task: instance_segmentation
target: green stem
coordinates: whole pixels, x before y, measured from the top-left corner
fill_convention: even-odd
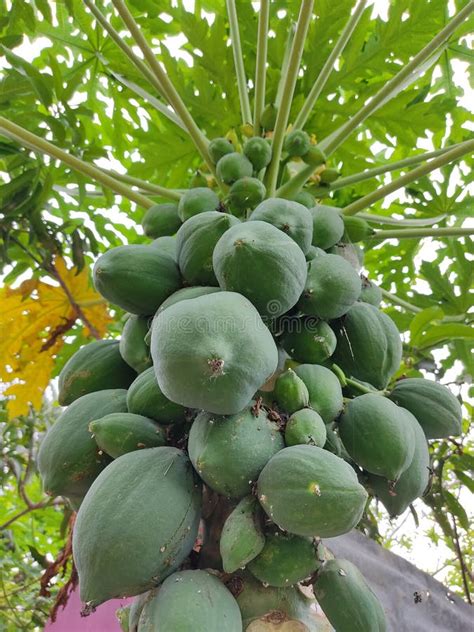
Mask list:
[[[254,105],[254,135],[260,135],[261,131],[261,126],[260,122],[262,113],[265,106],[266,65],[267,57],[267,45],[269,17],[269,0],[261,0],[258,25],[258,33],[257,44]]]
[[[347,379],[344,373],[340,367],[336,364],[331,364],[331,369],[335,374],[338,378],[341,384],[344,388],[347,384]]]
[[[236,76],[241,109],[242,119],[243,124],[252,123],[252,117],[248,93],[248,89],[241,46],[238,21],[235,0],[226,0],[227,9],[233,53]]]
[[[294,40],[296,29],[295,23],[290,23],[289,29],[286,40],[281,69],[280,77],[277,88],[277,92],[275,98],[274,104],[277,109],[279,108],[282,98],[284,87],[284,85],[287,73],[290,56]]]
[[[120,174],[114,171],[110,171],[102,169],[105,173],[109,173],[116,179],[143,189],[147,191],[168,199],[179,201],[182,196],[178,191],[165,188],[160,186],[126,174]]]
[[[435,158],[427,163],[418,167],[398,178],[350,204],[342,210],[344,215],[354,215],[364,209],[393,192],[429,173],[449,163],[474,150],[474,140],[470,140],[465,142]]]
[[[42,138],[30,132],[1,116],[0,117],[0,130],[8,136],[23,145],[47,155],[64,163],[73,169],[89,177],[118,194],[127,198],[144,208],[149,208],[155,204],[152,200],[138,193],[116,179],[106,174],[102,170],[71,155]]]
[[[372,223],[382,225],[405,226],[410,227],[421,226],[419,227],[431,226],[444,220],[447,216],[447,214],[440,215],[424,219],[398,219],[388,216],[383,216],[370,213],[364,213],[358,213],[358,217]]]
[[[440,237],[458,237],[474,235],[474,227],[465,227],[467,228],[453,226],[455,227],[431,228],[432,227],[424,228],[402,229],[385,230],[377,231],[367,239],[381,241],[392,238],[398,239],[405,238]]]
[[[390,302],[394,304],[398,305],[415,314],[416,314],[422,311],[422,309],[395,295],[381,288],[380,287],[383,297],[385,298]]]
[[[297,25],[284,82],[283,92],[280,105],[278,109],[272,144],[272,159],[267,172],[266,177],[268,197],[273,197],[275,193],[280,159],[293,96],[304,46],[306,36],[312,16],[313,0],[302,0],[300,8],[300,12]]]
[[[347,385],[352,387],[364,394],[371,393],[375,393],[380,392],[376,390],[378,389],[373,388],[369,388],[363,385],[356,381],[346,377],[346,381]]]
[[[354,12],[345,26],[339,38],[321,70],[311,90],[306,99],[304,104],[295,121],[294,127],[300,129],[304,127],[316,103],[318,98],[325,86],[339,56],[347,44],[367,5],[367,0],[360,0],[356,7]]]
[[[163,87],[168,101],[184,124],[201,156],[207,165],[212,174],[216,177],[215,167],[208,152],[208,142],[197,125],[178,93],[159,63],[134,19],[123,0],[111,0],[141,50],[155,77]]]
[[[474,2],[471,0],[425,47],[390,80],[386,83],[382,89],[346,123],[319,144],[328,156],[333,152],[351,135],[354,130],[378,108],[397,94],[399,88],[403,89],[404,85],[411,75],[415,74],[440,47],[445,44],[448,39],[460,25],[471,13],[474,9]]]
[[[430,159],[444,154],[470,141],[465,141],[444,148],[424,153],[383,165],[358,173],[346,177],[340,178],[326,188],[325,186],[325,191],[328,192],[335,190],[387,173],[409,166],[415,165]]]

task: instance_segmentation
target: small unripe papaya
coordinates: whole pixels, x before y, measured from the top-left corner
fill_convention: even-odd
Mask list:
[[[183,222],[191,217],[200,213],[217,210],[220,203],[219,199],[216,193],[210,189],[205,187],[196,187],[185,192],[181,198],[178,207],[178,214]]]
[[[112,413],[89,423],[89,430],[93,435],[99,448],[113,458],[117,458],[122,455],[140,449],[164,446],[166,442],[166,435],[162,427],[152,420],[144,416],[121,412],[123,413]]]
[[[218,178],[227,184],[232,184],[241,178],[253,176],[253,166],[247,157],[242,154],[237,152],[224,155],[219,161],[216,166],[216,170]]]
[[[309,405],[309,392],[303,380],[297,376],[295,372],[290,368],[279,376],[275,384],[274,396],[278,406],[286,412],[290,414]]]
[[[375,232],[365,220],[361,218],[353,216],[347,216],[343,215],[342,217],[344,225],[344,234],[342,238],[342,242],[348,242],[355,243],[368,238]]]
[[[265,544],[265,539],[262,529],[263,516],[261,507],[254,496],[250,495],[243,498],[227,518],[223,527],[219,545],[223,564],[223,568],[226,573],[232,573],[239,569],[244,567],[261,552]]]
[[[182,223],[178,213],[178,205],[173,203],[165,203],[163,204],[157,204],[149,208],[142,219],[142,224],[144,232],[146,236],[154,239],[163,236],[174,235]]]
[[[266,187],[259,179],[252,177],[243,177],[236,181],[231,187],[228,198],[232,210],[242,212],[254,208],[264,200],[266,193]]]
[[[247,142],[244,146],[243,153],[250,161],[254,167],[255,171],[259,171],[265,167],[270,163],[272,155],[272,147],[266,140],[260,137],[253,137],[247,141]]]
[[[320,447],[324,447],[327,437],[327,431],[323,420],[319,414],[310,408],[304,408],[293,413],[290,417],[286,426],[285,433],[285,441],[288,446],[303,444],[313,445]]]
[[[326,250],[335,245],[341,238],[344,232],[344,224],[338,208],[320,204],[310,210],[313,217],[313,232],[312,245],[319,247]]]
[[[236,151],[232,143],[226,138],[219,137],[214,139],[210,141],[208,148],[211,158],[215,164],[225,155]]]
[[[320,183],[323,184],[330,184],[335,181],[340,177],[340,174],[337,169],[332,168],[328,168],[323,171],[320,175]]]
[[[302,157],[303,161],[307,164],[316,168],[326,162],[326,157],[323,151],[316,145],[311,145],[306,153]]]
[[[310,139],[308,134],[304,131],[299,129],[295,129],[288,133],[285,138],[284,145],[284,150],[292,157],[298,157],[303,156],[309,151],[310,147]]]

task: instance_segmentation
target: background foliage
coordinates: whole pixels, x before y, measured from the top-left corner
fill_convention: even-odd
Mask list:
[[[139,225],[144,210],[77,174],[63,164],[30,151],[0,135],[0,244],[3,278],[0,346],[2,359],[2,500],[0,512],[2,558],[0,607],[6,630],[30,630],[42,624],[52,603],[45,591],[39,596],[39,576],[64,546],[70,512],[61,502],[43,498],[33,462],[40,436],[59,413],[51,380],[77,348],[94,337],[119,335],[121,314],[107,308],[90,285],[88,271],[96,255],[113,246],[144,241]],[[170,188],[185,188],[202,165],[187,134],[136,92],[151,90],[137,70],[96,23],[81,0],[0,0],[0,114],[91,163]],[[432,491],[408,515],[391,524],[373,501],[363,528],[386,545],[411,550],[415,520],[434,544],[439,544],[444,567],[440,577],[469,601],[473,581],[469,571],[473,545],[467,509],[473,488],[474,451],[468,431],[474,367],[472,352],[472,308],[473,242],[468,237],[439,241],[414,239],[366,243],[365,269],[370,277],[401,300],[389,299],[384,305],[402,333],[405,353],[400,375],[418,376],[423,370],[464,396],[466,418],[464,439],[434,442]],[[433,65],[409,87],[374,113],[335,153],[329,162],[346,176],[379,165],[468,139],[472,134],[467,72],[472,56],[466,35],[471,30],[469,20],[458,29]],[[224,0],[198,0],[186,3],[155,0],[129,0],[128,5],[199,126],[209,138],[240,132],[241,117]],[[318,141],[327,136],[365,103],[468,2],[458,0],[396,0],[378,3],[380,15],[369,5],[325,88],[306,127]],[[401,219],[423,219],[440,216],[439,226],[460,226],[473,210],[467,191],[472,179],[468,157],[461,164],[447,166],[371,207],[370,213]],[[353,8],[353,0],[318,0],[306,45],[292,112],[296,115]],[[297,16],[298,4],[275,0],[271,6],[271,30],[268,44],[267,103],[275,98],[289,25]],[[257,16],[251,3],[241,0],[236,2],[247,77],[254,77]],[[342,207],[399,175],[397,171],[333,191],[331,203]],[[134,44],[108,2],[95,2],[129,45]],[[408,532],[400,526],[406,519],[411,526]],[[54,596],[63,579],[50,588]]]

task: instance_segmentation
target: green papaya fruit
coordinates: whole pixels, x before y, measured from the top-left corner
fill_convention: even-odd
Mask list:
[[[271,334],[264,324],[253,305],[245,297],[233,292],[218,292],[176,303],[158,314],[153,324],[151,348],[155,372],[160,389],[168,399],[187,407],[203,409],[210,412],[224,415],[237,413],[247,404],[257,390],[273,375],[278,363],[278,351]]]
[[[248,565],[248,570],[264,584],[277,587],[288,587],[302,581],[314,573],[320,565],[316,552],[315,545],[311,539],[275,531],[274,533],[267,533],[262,551]]]
[[[262,511],[255,496],[250,495],[243,498],[227,518],[222,529],[219,547],[223,565],[224,572],[232,573],[239,569],[244,567],[261,552],[265,544],[265,537],[262,530]]]
[[[230,416],[216,416],[206,412],[201,412],[192,424],[188,441],[189,456],[198,474],[209,487],[221,495],[233,498],[241,498],[249,494],[260,472],[271,457],[285,446],[277,424],[269,419],[264,408],[256,412],[253,401],[238,413]]]
[[[235,149],[233,145],[227,138],[220,137],[211,140],[208,147],[209,153],[215,165],[224,155],[229,154],[235,152]]]
[[[354,269],[359,273],[364,262],[364,253],[362,249],[356,244],[348,243],[338,243],[328,250],[329,253],[338,255],[342,257],[351,264]]]
[[[206,187],[195,187],[197,188],[190,189],[183,194],[178,205],[178,212],[180,219],[184,222],[193,216],[204,212],[215,211],[219,209],[220,205],[220,200],[216,193],[212,190]]]
[[[316,145],[311,145],[306,153],[302,157],[303,161],[307,164],[312,166],[316,168],[326,162],[326,157],[323,151]]]
[[[304,314],[324,319],[334,319],[343,316],[359,298],[361,290],[361,281],[357,273],[348,262],[338,255],[326,254],[327,256],[319,257],[309,262],[307,279],[302,295],[298,304],[299,308]]]
[[[270,163],[272,155],[272,147],[265,139],[258,137],[252,137],[245,144],[243,150],[244,155],[249,159],[252,164],[255,171],[257,172],[266,167]]]
[[[102,296],[112,303],[131,313],[141,315],[149,315],[154,313],[165,299],[181,286],[178,267],[173,259],[168,255],[163,253],[157,248],[140,245],[127,245],[113,248],[99,257],[94,266],[93,272],[95,288]]]
[[[292,358],[298,362],[316,364],[325,362],[334,352],[337,343],[335,334],[329,324],[314,317],[306,317],[308,318],[286,320],[283,333],[279,340],[279,342]]]
[[[300,157],[306,155],[310,148],[310,137],[306,132],[300,129],[295,129],[286,134],[284,141],[284,149],[290,157]]]
[[[240,214],[256,207],[265,198],[266,192],[266,187],[259,179],[252,177],[243,177],[234,182],[231,187],[228,196],[229,203],[232,210]]]
[[[460,435],[462,431],[462,411],[460,403],[447,387],[436,382],[422,378],[406,378],[396,382],[390,394],[390,399],[412,413],[423,429],[428,439],[447,438],[445,437]]]
[[[420,425],[411,413],[404,409],[406,415],[410,417],[414,432],[414,453],[413,458],[409,466],[401,475],[395,485],[391,484],[387,479],[376,475],[368,475],[368,481],[369,485],[387,510],[391,518],[402,514],[415,499],[422,496],[429,484],[430,472],[430,456],[426,437]]]
[[[327,438],[324,447],[324,449],[347,461],[351,460],[349,455],[346,450],[339,435],[333,427],[332,429],[328,423],[326,427]]]
[[[138,373],[142,372],[151,366],[152,362],[149,347],[145,342],[145,338],[148,332],[150,317],[144,316],[130,315],[123,328],[119,346],[120,353],[124,361]]]
[[[365,277],[362,277],[362,284],[361,293],[359,297],[359,301],[365,302],[375,306],[375,307],[379,307],[382,300],[382,292],[380,288],[375,284]]]
[[[164,236],[156,239],[150,244],[151,247],[159,249],[163,253],[169,255],[173,260],[177,262],[176,244],[176,240],[174,236]]]
[[[161,204],[156,204],[147,210],[142,220],[142,225],[146,236],[155,239],[164,236],[170,236],[175,234],[179,228],[182,222],[178,214],[178,204],[174,203],[163,203]]]
[[[316,204],[315,199],[313,195],[306,191],[301,191],[294,196],[293,201],[297,202],[304,205],[309,209],[313,208]]]
[[[293,239],[272,225],[262,221],[253,221],[234,225],[218,241],[213,254],[213,267],[221,288],[229,291],[238,292],[250,300],[263,316],[276,317],[284,313],[295,305],[304,288],[307,272],[306,260],[302,251]]]
[[[337,180],[340,176],[339,170],[332,168],[325,168],[319,175],[320,180],[320,184],[327,185],[325,184],[330,184]]]
[[[216,293],[221,291],[220,287],[206,286],[193,286],[180,289],[165,300],[160,306],[157,313],[159,313],[168,307],[181,301],[206,295]],[[151,341],[151,330],[149,338]]]
[[[268,198],[259,204],[252,213],[249,219],[266,222],[274,226],[284,232],[296,242],[300,247],[305,255],[311,246],[312,234],[312,219],[310,211],[303,205],[296,202],[280,198]]]
[[[168,577],[150,599],[145,604],[139,620],[138,632],[183,632],[187,631],[198,632],[242,632],[242,620],[239,608],[232,594],[216,576],[204,570],[183,570],[175,573]]]
[[[61,406],[67,406],[84,395],[110,388],[121,388],[126,389],[136,377],[136,373],[122,359],[119,349],[119,342],[115,340],[100,340],[88,344],[80,348],[66,363],[59,374],[58,383],[58,401]]]
[[[253,577],[249,572],[237,572],[230,581],[230,585],[234,588],[237,602],[241,611],[243,622],[243,629],[247,631],[253,623],[261,619],[279,622],[287,620],[297,620],[306,624],[311,632],[316,632],[314,625],[314,601],[306,596],[296,587],[280,588],[264,585]]]
[[[293,413],[288,420],[285,430],[285,441],[287,446],[302,444],[315,445],[321,448],[325,446],[327,435],[326,425],[320,415],[315,411],[309,408],[304,408]]]
[[[387,628],[383,609],[377,597],[373,592],[358,569],[351,563],[346,560],[334,559],[325,562],[322,566],[313,585],[314,593],[319,604],[332,625],[337,632],[385,632]]]
[[[171,401],[165,397],[158,385],[153,367],[150,367],[138,376],[128,389],[127,396],[127,404],[128,412],[150,418],[162,424],[181,423],[185,418],[185,408]]]
[[[144,606],[147,600],[152,599],[154,592],[153,590],[137,595],[130,605],[129,618],[128,624],[129,626],[129,632],[138,632],[139,619]]]
[[[368,383],[379,389],[385,389],[392,375],[398,370],[402,356],[402,345],[399,332],[391,318],[372,305],[362,302],[356,302],[341,320],[333,324],[337,340],[337,345],[333,358],[335,363],[340,366],[346,375]]]
[[[399,407],[387,398],[377,394],[368,393],[359,396],[349,401],[339,421],[339,433],[345,447],[355,462],[369,472],[380,475],[392,481],[398,480],[400,476],[409,466],[412,461],[414,453],[414,435],[413,424],[403,409]]]
[[[183,223],[176,236],[176,244],[179,267],[184,280],[188,283],[194,285],[218,285],[212,266],[212,257],[215,245],[223,234],[232,226],[239,223],[238,219],[229,214],[215,211],[208,211],[192,217]]]
[[[244,177],[249,177],[253,175],[253,166],[249,159],[244,155],[238,152],[234,152],[223,156],[218,162],[216,166],[216,171],[218,179],[225,183],[230,185]]]
[[[333,454],[316,446],[304,445],[285,447],[272,457],[264,467],[258,479],[258,498],[267,515],[281,528],[293,534],[304,536],[335,537],[350,531],[361,520],[368,494],[359,483],[355,471],[349,464]]]
[[[265,106],[262,112],[260,122],[263,129],[268,130],[273,130],[276,122],[277,113],[277,109],[274,104],[270,103]]]
[[[356,243],[366,239],[375,233],[375,232],[364,219],[355,216],[341,215],[344,223],[344,234],[342,238],[342,242]]]
[[[275,383],[273,394],[278,405],[281,409],[290,414],[309,405],[309,392],[303,380],[290,368],[288,370],[279,375]]]
[[[309,396],[309,404],[314,410],[320,414],[326,424],[332,421],[341,413],[343,405],[343,399],[341,386],[339,381],[335,374],[325,367],[314,364],[302,364],[295,368],[295,372],[303,381],[308,388]]]
[[[150,589],[174,571],[190,553],[198,531],[201,505],[201,488],[195,479],[191,465],[184,453],[174,447],[157,447],[128,453],[113,461],[99,476],[89,490],[77,514],[73,536],[73,554],[79,577],[81,599],[90,608],[96,607],[108,599],[136,595]]]
[[[96,442],[100,449],[113,458],[117,458],[124,454],[135,450],[162,446],[166,444],[166,433],[156,422],[146,417],[130,413],[123,412],[119,413],[112,413],[89,422],[89,430],[93,435]]]
[[[200,169],[196,170],[191,179],[189,184],[189,188],[207,187],[208,183],[206,176],[202,173]]]
[[[88,430],[88,424],[98,416],[104,416],[111,413],[126,411],[126,391],[122,389],[110,389],[87,394],[74,401],[60,416],[47,432],[40,445],[38,456],[38,467],[44,490],[49,496],[64,496],[70,499],[74,507],[78,505],[97,476],[110,460],[107,455],[101,454],[94,440]]]
[[[318,247],[312,246],[311,245],[306,255],[306,260],[309,262],[321,256],[326,254],[326,252],[322,249]]]
[[[335,245],[342,238],[344,231],[344,223],[339,209],[335,207],[319,204],[310,210],[313,218],[313,230],[312,245],[319,247],[326,250]]]

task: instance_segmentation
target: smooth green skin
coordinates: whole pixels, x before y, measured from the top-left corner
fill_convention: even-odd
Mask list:
[[[346,560],[338,559],[325,561],[319,573],[313,587],[316,598],[323,611],[331,624],[337,632],[386,632],[385,614],[379,600],[373,592],[358,569],[351,563]]]
[[[253,166],[249,159],[244,155],[235,151],[224,156],[217,162],[216,169],[217,177],[225,183],[230,185],[244,177],[249,177],[253,175]]]
[[[366,221],[361,218],[354,216],[349,216],[346,215],[342,216],[344,224],[344,234],[342,238],[342,242],[356,243],[370,237],[375,232]]]
[[[314,445],[322,448],[325,446],[327,438],[327,430],[323,420],[317,412],[309,408],[304,408],[293,413],[288,420],[285,430],[285,442],[287,446],[297,445],[301,444]]]
[[[210,211],[192,217],[183,223],[176,236],[176,243],[179,267],[184,280],[188,283],[194,285],[205,285],[209,286],[218,285],[212,266],[212,258],[215,245],[223,234],[232,226],[241,222],[237,218],[225,213]]]
[[[282,534],[275,530],[275,533],[270,533],[266,535],[264,547],[260,554],[248,564],[248,570],[263,583],[276,587],[288,587],[302,581],[316,571],[320,564],[317,558],[315,547],[312,540],[298,536]]]
[[[337,344],[333,359],[347,375],[368,383],[379,389],[385,389],[392,375],[399,369],[402,356],[402,345],[399,332],[395,324],[390,317],[372,305],[362,302],[357,302],[342,319],[333,324],[337,340]]]
[[[150,238],[155,239],[164,236],[170,236],[175,234],[179,228],[182,222],[178,214],[178,204],[174,203],[155,204],[147,210],[142,220],[142,225],[146,236]]]
[[[325,250],[332,247],[342,238],[344,231],[344,223],[338,208],[319,204],[311,210],[313,220],[313,230],[312,245],[319,247]]]
[[[350,461],[350,457],[347,452],[339,436],[330,425],[327,425],[326,428],[327,437],[324,449],[347,461]]]
[[[258,479],[258,498],[267,515],[281,528],[293,534],[305,536],[334,537],[346,533],[356,526],[362,516],[368,496],[366,491],[359,483],[354,469],[347,463],[333,454],[316,446],[298,445],[285,448],[277,453],[264,467]]]
[[[403,410],[387,398],[376,394],[368,393],[357,397],[349,401],[339,421],[339,434],[347,451],[356,463],[372,474],[376,474],[384,477],[391,481],[396,481],[409,466],[413,459],[415,443],[413,424]]]
[[[222,531],[219,544],[224,572],[232,573],[239,569],[244,567],[261,552],[265,544],[265,537],[262,531],[262,511],[255,496],[249,495],[241,500],[225,521]]]
[[[132,602],[130,607],[128,624],[129,626],[129,632],[138,632],[138,627],[140,615],[143,608],[146,602],[153,597],[155,591],[148,591],[137,596]]]
[[[284,139],[284,150],[292,157],[300,157],[306,155],[310,148],[310,138],[308,134],[302,130],[296,129],[289,132]]]
[[[314,364],[302,364],[295,368],[296,374],[301,378],[308,388],[309,396],[309,404],[314,410],[320,414],[326,424],[332,421],[340,414],[343,407],[343,399],[341,386],[339,381],[335,374],[325,367]]]
[[[362,278],[362,286],[361,293],[359,297],[359,301],[365,302],[375,306],[375,307],[379,307],[382,300],[382,292],[380,288],[372,282],[366,278]]]
[[[324,257],[319,257],[309,262],[307,279],[304,290],[298,304],[299,308],[304,314],[328,320],[338,318],[344,315],[359,298],[361,290],[361,281],[359,275],[347,261],[338,255],[328,254]]]
[[[184,222],[193,216],[205,212],[214,211],[218,209],[220,205],[220,200],[216,193],[212,190],[206,187],[197,187],[190,189],[183,194],[178,205],[178,212],[180,219]]]
[[[252,221],[239,224],[229,229],[221,238],[216,245],[213,256],[213,267],[221,288],[229,291],[238,292],[250,300],[263,316],[276,317],[286,312],[295,305],[303,290],[307,274],[306,260],[302,251],[293,239],[271,224],[261,221]]]
[[[266,412],[262,409],[256,417],[252,411],[253,401],[237,414],[230,416],[216,416],[206,412],[199,413],[191,427],[188,442],[189,456],[198,474],[209,487],[221,495],[232,498],[241,498],[249,494],[262,469],[273,456],[285,446],[277,425],[268,419]]]
[[[185,418],[185,409],[181,406],[167,399],[160,389],[158,385],[153,367],[150,367],[138,376],[128,389],[127,396],[127,404],[128,412],[147,417],[152,419],[162,424],[181,423]]]
[[[359,273],[364,262],[364,253],[362,249],[356,244],[348,243],[339,243],[329,249],[328,253],[338,255],[342,257],[351,264],[352,267]]]
[[[310,630],[314,630],[314,617],[312,607],[314,601],[306,597],[297,587],[279,588],[268,586],[264,586],[248,572],[239,572],[235,577],[236,584],[240,590],[236,598],[242,614],[244,630],[248,628],[251,622],[262,617],[270,612],[277,614],[281,612],[282,618],[286,615],[288,619],[301,621],[307,624]]]
[[[160,447],[130,452],[113,461],[99,476],[89,490],[78,512],[73,535],[73,555],[79,576],[81,600],[94,608],[110,598],[138,595],[151,588],[173,572],[191,552],[197,534],[201,512],[201,486],[196,482],[190,462],[183,452],[173,447]]]
[[[280,408],[290,414],[309,405],[309,392],[303,380],[290,368],[277,378],[273,393],[274,398]]]
[[[326,162],[326,157],[323,151],[317,146],[311,145],[307,153],[302,156],[303,161],[307,164],[316,167]]]
[[[390,399],[400,406],[404,407],[414,415],[423,429],[428,439],[444,438],[462,434],[462,411],[460,403],[447,387],[435,382],[422,378],[408,378],[400,380],[396,383],[390,394]]]
[[[212,161],[216,164],[224,155],[229,154],[235,152],[235,149],[233,145],[228,139],[221,137],[214,139],[210,141],[208,148]]]
[[[329,184],[337,180],[340,176],[340,174],[338,170],[333,168],[328,168],[321,172],[320,176],[320,183],[324,185],[325,184]]]
[[[110,388],[127,388],[136,377],[136,373],[122,359],[119,349],[119,342],[115,340],[99,340],[88,344],[80,348],[66,363],[59,374],[58,385],[58,401],[61,406],[67,406],[84,395]]]
[[[113,458],[117,458],[122,455],[140,449],[164,446],[166,442],[166,432],[155,421],[143,416],[124,412],[119,413],[112,413],[89,423],[89,430],[93,435],[96,442],[100,449],[104,451]]]
[[[272,155],[272,147],[265,139],[258,137],[252,137],[245,144],[243,150],[244,155],[248,158],[257,172],[264,168],[270,163]]]
[[[122,389],[109,389],[87,394],[73,402],[62,414],[46,434],[41,443],[37,460],[44,491],[51,496],[66,496],[75,506],[79,504],[93,482],[110,460],[108,456],[100,453],[98,448],[88,429],[89,423],[93,420],[111,413],[126,411],[126,391]]]
[[[293,199],[293,201],[297,202],[304,205],[305,206],[309,209],[313,208],[316,204],[314,196],[312,196],[309,192],[305,191],[299,191],[301,192],[297,193]]]
[[[176,243],[175,237],[167,236],[156,238],[149,246],[159,249],[161,252],[170,256],[177,262]]]
[[[196,286],[192,287],[187,287],[179,290],[166,299],[158,309],[158,313],[162,312],[165,309],[181,301],[206,295],[216,293],[221,291],[220,287],[204,286]]]
[[[242,620],[239,608],[232,594],[217,577],[203,570],[186,570],[175,573],[166,579],[152,599],[147,601],[142,611],[137,632],[242,632]]]
[[[176,303],[158,314],[153,324],[151,348],[156,378],[161,390],[167,398],[186,407],[201,409],[218,414],[234,414],[242,410],[256,392],[275,372],[278,362],[278,351],[271,334],[250,302],[242,296],[233,292],[219,292]]]
[[[256,207],[250,216],[249,220],[257,220],[269,223],[284,232],[296,242],[300,247],[305,255],[311,247],[312,233],[312,219],[310,211],[303,205],[297,202],[288,200],[281,198],[268,198]]]
[[[326,255],[326,252],[320,248],[319,247],[311,246],[307,253],[306,254],[306,260],[309,262],[323,255]]]
[[[410,417],[414,432],[414,455],[409,467],[403,472],[395,485],[391,486],[387,479],[374,475],[368,475],[368,481],[369,485],[387,510],[391,518],[402,514],[416,498],[421,497],[429,484],[430,472],[430,456],[427,441],[422,428],[413,415],[408,411],[403,409],[406,415]]]
[[[153,247],[142,245],[126,245],[113,248],[99,257],[94,266],[93,273],[95,288],[102,296],[112,303],[133,314],[144,315],[149,315],[155,312],[163,301],[181,286],[179,271],[176,263],[170,256]]]
[[[293,321],[289,321],[279,342],[292,358],[298,362],[316,364],[325,362],[334,352],[337,344],[336,336],[330,326],[324,321],[319,321],[311,317],[309,318],[301,319],[297,322]]]
[[[148,345],[146,344],[145,339],[149,329],[149,325],[150,317],[131,315],[127,320],[123,328],[119,346],[120,354],[125,362],[138,373],[141,373],[152,365],[152,362]]]
[[[250,177],[243,177],[236,181],[231,187],[228,196],[229,203],[233,211],[236,211],[241,213],[254,208],[265,198],[266,192],[266,187],[261,181],[256,178]]]

